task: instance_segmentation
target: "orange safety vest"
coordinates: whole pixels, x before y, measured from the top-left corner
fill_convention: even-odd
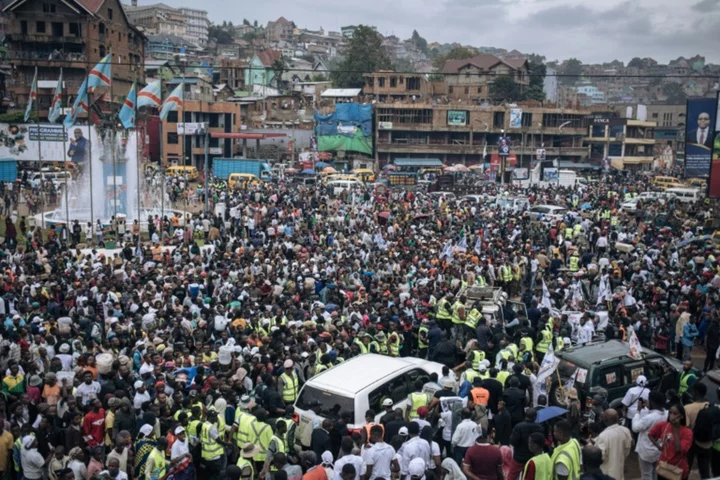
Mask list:
[[[180,219],[176,216],[172,216],[174,217],[171,217],[171,222],[173,226],[173,227],[177,227],[180,225],[179,220]]]
[[[162,248],[158,247],[154,247],[152,250],[153,259],[156,261],[161,261],[162,259]]]
[[[378,425],[382,428],[383,435],[383,439],[385,433],[384,426],[380,424],[374,423],[368,423],[370,424],[366,424],[363,428],[365,429],[367,442],[369,443],[370,441],[370,431],[373,426]]]
[[[482,405],[487,406],[489,401],[490,394],[488,390],[481,387],[476,387],[471,390],[471,394],[473,402],[473,404],[478,405]]]

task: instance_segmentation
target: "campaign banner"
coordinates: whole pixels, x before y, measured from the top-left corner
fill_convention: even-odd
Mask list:
[[[513,175],[513,179],[516,180],[526,180],[529,178],[528,169],[526,168],[515,168],[512,173]]]
[[[200,136],[205,134],[207,129],[206,123],[202,122],[187,122],[183,123],[177,123],[177,135],[187,135],[189,136],[200,135]]]
[[[510,139],[506,136],[502,135],[498,140],[498,155],[506,157],[510,155]]]
[[[708,186],[708,198],[720,198],[720,93],[718,93],[717,104],[717,108],[715,118],[715,128],[710,175]]]
[[[467,112],[463,111],[449,110],[447,116],[447,122],[448,126],[467,126]]]
[[[91,135],[89,126],[75,126],[66,130],[62,124],[16,124],[0,123],[0,158],[11,159],[19,161],[52,161],[56,162],[69,161],[80,163],[86,162],[89,158],[90,139],[94,145],[99,145],[99,139],[94,129]]]
[[[509,128],[522,128],[522,108],[511,108],[510,113]]]
[[[545,168],[544,173],[544,181],[547,182],[558,182],[559,180],[559,173],[557,168]]]
[[[685,165],[685,178],[700,177],[708,177],[710,173],[715,121],[717,110],[717,98],[688,99],[686,108]]]

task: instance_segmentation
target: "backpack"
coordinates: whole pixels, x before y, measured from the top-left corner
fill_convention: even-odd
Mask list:
[[[720,408],[716,407],[706,407],[699,412],[693,430],[693,436],[696,441],[705,442],[710,442],[716,439],[720,438],[720,423],[717,421],[720,420]]]

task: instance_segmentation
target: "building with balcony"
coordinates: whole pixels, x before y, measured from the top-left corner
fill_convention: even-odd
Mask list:
[[[119,0],[13,0],[6,3],[2,10],[9,18],[9,29],[6,38],[9,62],[13,67],[13,75],[6,80],[7,96],[20,108],[24,108],[29,98],[30,88],[36,66],[38,71],[38,79],[43,82],[38,91],[38,102],[41,118],[46,118],[61,68],[63,69],[65,105],[71,104],[79,87],[91,69],[107,54],[112,52],[112,89],[113,101],[122,102],[134,81],[144,82],[145,37],[128,19]]]
[[[536,157],[537,149],[544,148],[547,159],[559,159],[565,161],[569,168],[574,163],[587,162],[588,148],[582,143],[587,132],[590,111],[522,106],[521,128],[509,128],[510,107],[504,106],[451,105],[447,104],[395,102],[397,103],[375,103],[376,158],[381,166],[391,163],[397,158],[436,158],[447,164],[463,163],[467,165],[488,162],[493,155],[498,153],[498,141],[502,135],[510,139],[511,153],[515,155],[518,166],[527,166]]]
[[[180,37],[185,37],[188,32],[188,25],[186,17],[181,9],[171,7],[162,3],[158,3],[147,5],[124,5],[127,17],[136,26],[142,28],[144,33],[148,35],[172,35]]]
[[[681,104],[649,104],[644,106],[647,112],[646,119],[657,124],[655,131],[655,137],[654,156],[662,158],[664,165],[670,164],[676,160],[684,160],[685,144],[684,140],[686,123],[686,103]],[[629,113],[636,112],[638,107],[637,105],[619,107],[616,111],[620,117],[627,117]]]
[[[411,103],[415,101],[426,102],[430,100],[435,93],[434,84],[426,79],[424,75],[416,74],[397,73],[391,70],[382,70],[365,76],[365,86],[363,89],[365,95],[369,98],[381,103],[387,103],[404,102]]]
[[[605,158],[610,158],[612,167],[619,170],[647,170],[652,169],[655,158],[655,130],[657,126],[656,122],[646,121],[629,118],[623,118],[606,115],[592,115],[589,121],[588,132],[586,143],[590,150],[590,159],[598,161]]]
[[[236,133],[240,131],[242,123],[241,104],[216,101],[215,93],[212,84],[202,77],[186,77],[183,95],[183,107],[168,114],[166,120],[162,122],[162,148],[164,165],[194,165],[200,169],[204,168],[205,150],[205,139],[201,136],[178,135],[178,125],[180,121],[188,122],[207,123],[210,133]],[[217,157],[231,157],[237,153],[237,147],[231,139],[216,139],[210,138],[209,151],[210,159]],[[170,91],[181,82],[182,78],[177,77],[165,83],[163,91]]]
[[[530,81],[526,59],[503,60],[493,55],[483,54],[470,58],[458,60],[450,60],[446,61],[442,71],[447,87],[447,97],[452,100],[459,100],[468,101],[478,104],[488,101],[490,97],[490,86],[499,76],[509,76],[523,88],[529,85]]]
[[[186,38],[191,41],[200,45],[205,45],[208,40],[209,25],[208,12],[205,10],[182,7],[180,9],[186,20]]]

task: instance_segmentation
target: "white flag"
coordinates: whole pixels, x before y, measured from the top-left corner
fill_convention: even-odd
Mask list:
[[[573,374],[565,383],[564,387],[565,391],[566,391],[574,387],[574,383],[575,383],[578,371],[577,369]]]
[[[478,235],[475,243],[474,250],[477,255],[480,255],[482,250],[482,241],[480,236]]]
[[[607,285],[606,284],[606,277],[604,274],[601,278],[599,286],[597,300],[596,305],[599,305],[603,303],[606,292]]]
[[[467,240],[466,236],[463,236],[460,240],[455,247],[455,250],[461,252],[466,252],[467,250]]]
[[[630,328],[630,334],[628,339],[629,351],[629,356],[634,359],[638,360],[642,358],[642,347],[636,334],[634,329]]]
[[[448,259],[452,259],[453,257],[453,251],[452,240],[448,240],[445,245],[440,255],[440,258],[447,257]]]
[[[549,291],[543,278],[542,283],[542,292],[541,307],[544,307],[549,309],[552,308],[552,303]]]
[[[537,399],[540,394],[547,395],[546,381],[555,371],[560,361],[555,357],[552,342],[551,342],[544,356],[538,372],[534,390],[534,405],[537,405]]]

